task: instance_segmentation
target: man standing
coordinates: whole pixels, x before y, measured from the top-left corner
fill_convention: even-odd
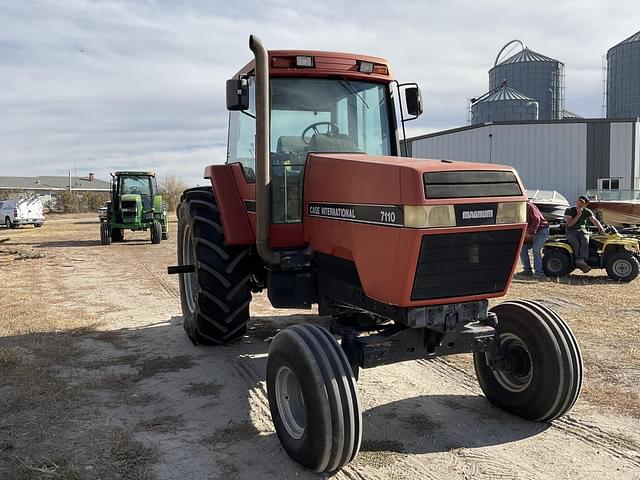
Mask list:
[[[525,241],[520,253],[520,257],[523,268],[522,275],[529,276],[533,275],[530,262],[529,252],[530,248],[533,252],[534,262],[535,277],[544,277],[542,265],[541,249],[549,235],[549,224],[545,219],[535,204],[530,200],[526,203],[527,211],[527,225]]]
[[[589,239],[586,223],[588,219],[593,225],[598,227],[600,233],[604,234],[604,229],[602,225],[596,218],[592,211],[587,206],[590,200],[585,196],[580,196],[576,202],[576,206],[566,209],[564,218],[567,226],[566,231],[567,239],[574,251],[575,265],[585,273],[591,269],[587,264]]]

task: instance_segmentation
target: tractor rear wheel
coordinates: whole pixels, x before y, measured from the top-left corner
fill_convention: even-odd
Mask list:
[[[545,251],[542,260],[544,273],[549,277],[555,278],[568,275],[573,269],[570,255],[565,251],[558,249],[550,249]]]
[[[111,230],[111,238],[113,242],[120,242],[124,241],[124,229],[116,228],[115,228]]]
[[[250,281],[251,277],[250,248],[226,245],[221,217],[211,187],[199,187],[187,190],[183,193],[178,210],[177,254],[179,265],[194,265],[194,273],[181,274],[179,279],[184,328],[191,340],[195,343],[215,345],[228,343],[239,338],[246,332],[251,298]]]
[[[161,224],[157,221],[154,221],[150,229],[150,233],[151,243],[154,244],[158,244],[161,242],[162,232],[162,228]]]
[[[492,368],[483,352],[474,353],[474,365],[479,383],[488,400],[503,409],[528,420],[537,421],[549,421],[559,417],[571,409],[578,397],[581,388],[583,371],[581,354],[576,339],[568,326],[555,312],[536,302],[530,301],[509,301],[496,306],[491,310],[498,315],[498,331],[504,355],[496,369]]]
[[[634,254],[625,250],[623,251],[615,252],[609,255],[606,261],[606,270],[609,277],[614,280],[622,282],[629,282],[633,280],[637,277],[640,270],[640,264]]]
[[[100,230],[101,244],[104,245],[109,245],[111,242],[111,230],[108,222],[102,222],[100,226]]]
[[[315,472],[335,472],[354,459],[359,450],[362,436],[362,412],[355,379],[347,357],[332,335],[325,329],[316,325],[303,324],[290,327],[278,333],[273,339],[269,351],[266,382],[270,409],[276,432],[285,450],[292,459]]]

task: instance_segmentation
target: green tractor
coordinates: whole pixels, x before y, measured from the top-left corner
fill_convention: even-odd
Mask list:
[[[101,219],[100,235],[102,245],[109,245],[111,241],[119,242],[124,240],[124,230],[150,230],[150,239],[153,244],[158,244],[162,240],[168,239],[168,227],[166,215],[166,207],[160,194],[159,196],[155,174],[151,172],[117,172],[113,175],[111,201],[106,203],[106,214]]]

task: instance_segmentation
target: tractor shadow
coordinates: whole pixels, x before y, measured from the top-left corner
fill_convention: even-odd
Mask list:
[[[457,449],[485,447],[510,443],[538,435],[551,427],[550,423],[536,423],[523,420],[491,405],[483,396],[473,395],[440,395],[424,395],[400,400],[375,407],[364,412],[365,420],[363,440],[361,452],[388,452],[410,454],[441,453]]]

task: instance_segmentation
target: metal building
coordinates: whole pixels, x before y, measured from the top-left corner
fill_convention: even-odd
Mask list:
[[[620,190],[640,189],[640,122],[636,119],[567,119],[563,120],[530,122],[503,122],[475,125],[439,132],[407,139],[408,155],[419,158],[456,160],[510,165],[516,168],[528,189],[557,190],[572,202],[588,190],[600,189],[605,185],[617,184]],[[610,179],[619,180],[613,183]]]
[[[607,119],[636,117],[640,116],[640,31],[608,50],[607,55]]]
[[[517,39],[506,44],[500,51],[494,65],[489,71],[489,90],[493,91],[501,86],[504,81],[512,88],[539,102],[539,112],[538,119],[543,120],[558,120],[563,118],[563,114],[565,101],[564,96],[564,64],[557,60],[533,51],[526,47]],[[505,49],[515,41],[522,46],[522,50],[508,58],[500,62],[500,56]]]
[[[482,123],[496,121],[527,121],[538,120],[539,105],[537,101],[522,94],[505,83],[494,91],[490,91],[474,101],[471,106],[472,118],[472,124]]]

